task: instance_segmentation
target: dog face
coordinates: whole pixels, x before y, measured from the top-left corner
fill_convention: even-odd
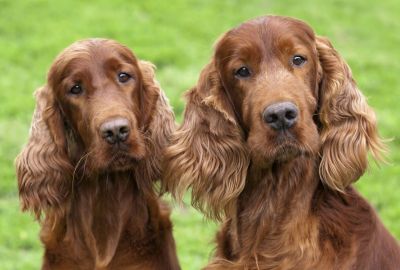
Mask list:
[[[315,154],[319,148],[319,137],[316,124],[313,117],[317,110],[318,88],[321,72],[314,33],[310,27],[300,21],[273,18],[255,20],[241,26],[226,33],[217,44],[215,56],[215,61],[217,69],[220,73],[222,84],[231,100],[242,128],[248,133],[247,143],[253,160],[260,166],[266,166],[276,161],[285,161],[302,154]]]
[[[130,50],[115,42],[107,40],[90,40],[73,44],[58,56],[49,73],[49,86],[53,93],[54,101],[67,129],[71,129],[73,137],[77,144],[73,154],[77,159],[86,155],[86,166],[92,170],[102,170],[106,169],[121,170],[129,168],[138,160],[142,159],[146,154],[141,128],[144,118],[141,97],[143,90],[143,77],[137,60]]]
[[[269,170],[275,163],[286,163],[298,158],[314,159],[319,168],[319,175],[322,182],[332,189],[342,190],[361,176],[367,167],[367,154],[369,149],[378,160],[383,146],[377,132],[374,112],[369,107],[364,97],[357,87],[349,67],[326,38],[315,36],[311,28],[303,22],[291,18],[275,16],[266,16],[246,22],[224,34],[217,42],[213,58],[202,70],[197,85],[187,93],[188,100],[183,123],[173,137],[171,145],[166,152],[167,167],[165,175],[165,188],[179,198],[191,187],[193,204],[211,218],[220,219],[222,215],[234,215],[236,200],[246,184],[250,163],[252,168],[261,171]]]

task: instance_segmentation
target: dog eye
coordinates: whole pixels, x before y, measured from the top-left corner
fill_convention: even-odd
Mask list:
[[[299,67],[303,65],[307,60],[306,58],[300,55],[297,55],[293,56],[292,60],[292,64],[295,66]]]
[[[124,72],[122,72],[118,74],[118,80],[120,83],[124,83],[131,79],[132,77],[128,74]]]
[[[244,67],[240,67],[235,73],[235,77],[236,76],[240,78],[246,78],[250,76],[251,74],[250,70],[247,67],[243,66]]]
[[[72,86],[69,91],[70,94],[77,95],[81,94],[83,91],[83,89],[81,85],[80,84],[76,84]]]

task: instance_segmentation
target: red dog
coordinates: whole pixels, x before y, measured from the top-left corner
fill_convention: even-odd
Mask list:
[[[45,247],[43,269],[110,269],[179,269],[168,209],[158,198],[153,186],[155,180],[160,177],[160,159],[162,150],[174,126],[174,116],[158,84],[155,80],[153,67],[150,63],[138,60],[129,49],[111,40],[93,39],[75,43],[66,49],[57,58],[50,69],[47,85],[36,92],[37,103],[28,144],[18,157],[16,163],[20,196],[23,210],[32,210],[38,219],[43,212],[45,216],[42,222],[41,239]]]
[[[303,22],[291,18],[268,16],[249,21],[226,33],[217,43],[213,59],[203,70],[197,85],[187,94],[188,102],[182,126],[176,132],[166,152],[165,188],[180,199],[185,190],[191,187],[193,204],[209,217],[219,220],[223,216],[227,217],[217,239],[218,245],[215,258],[206,269],[328,269],[377,270],[400,269],[400,249],[394,238],[387,232],[371,207],[351,186],[367,169],[367,153],[369,149],[375,158],[379,159],[382,145],[377,133],[374,114],[353,79],[349,68],[327,39],[315,36],[311,28]]]

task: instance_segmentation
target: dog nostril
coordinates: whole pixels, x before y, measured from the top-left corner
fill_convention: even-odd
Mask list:
[[[275,114],[268,114],[267,116],[266,114],[264,121],[265,119],[265,122],[269,124],[277,121],[278,120],[278,116]]]
[[[112,137],[114,136],[113,132],[110,130],[105,130],[107,131],[103,132],[103,138]]]
[[[297,112],[293,110],[288,110],[285,114],[285,118],[289,120],[292,120],[296,118],[297,116]]]
[[[108,143],[112,144],[116,143],[116,138],[114,133],[112,129],[109,129],[103,128],[101,132],[102,136],[102,138],[108,142]]]
[[[118,138],[121,139],[119,140],[125,142],[129,135],[130,130],[129,132],[129,127],[127,126],[123,126],[119,129]]]
[[[129,128],[126,126],[124,126],[120,128],[119,131],[120,134],[124,134],[129,133]]]

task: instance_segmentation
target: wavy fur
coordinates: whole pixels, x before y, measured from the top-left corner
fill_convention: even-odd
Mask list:
[[[375,115],[372,109],[368,105],[365,98],[358,88],[352,77],[351,70],[326,38],[317,37],[317,46],[319,57],[323,72],[320,93],[321,97],[319,118],[323,126],[320,137],[322,142],[321,153],[320,175],[326,185],[334,189],[342,191],[353,182],[357,180],[366,170],[368,163],[367,155],[369,149],[374,157],[378,161],[382,160],[382,152],[385,148],[383,142],[378,135]]]
[[[187,93],[187,103],[183,123],[172,136],[171,143],[166,149],[165,179],[164,188],[180,201],[186,190],[191,190],[192,203],[209,218],[224,221],[217,236],[217,247],[214,258],[204,269],[255,269],[259,270],[318,269],[395,269],[400,263],[400,249],[396,241],[382,225],[372,208],[350,185],[366,171],[368,150],[379,161],[384,147],[377,131],[375,116],[353,80],[349,67],[326,39],[316,36],[308,25],[296,19],[276,16],[267,16],[251,20],[227,32],[217,42],[213,59],[203,70],[196,86]],[[288,103],[297,110],[297,114],[283,115],[295,121],[293,125],[279,129],[264,118],[270,105],[281,106]],[[294,61],[294,56],[301,56],[305,61],[299,64]],[[249,73],[237,72],[245,67]]]
[[[21,202],[22,210],[34,212],[36,218],[40,218],[42,211],[46,211],[52,209],[63,212],[65,203],[70,193],[71,183],[71,179],[73,168],[68,158],[65,143],[65,138],[61,132],[63,124],[54,100],[52,92],[46,87],[37,90],[35,94],[36,98],[36,106],[32,121],[28,143],[16,159],[16,164],[19,192]]]
[[[166,148],[165,155],[166,168],[164,175],[164,190],[171,191],[175,198],[182,199],[184,192],[191,187],[192,193],[192,205],[201,210],[208,217],[220,220],[224,215],[234,212],[235,201],[242,190],[244,186],[248,165],[247,150],[243,143],[243,134],[240,129],[231,110],[226,106],[229,106],[218,77],[215,71],[214,63],[210,63],[203,71],[197,86],[187,93],[188,105],[185,111],[184,121],[182,125],[172,136],[170,146]]]
[[[175,126],[174,115],[164,94],[155,78],[154,67],[150,62],[138,61],[129,49],[114,41],[101,39],[91,39],[75,43],[63,51],[54,62],[49,73],[47,85],[36,92],[37,102],[28,143],[16,159],[16,166],[22,209],[34,212],[37,217],[44,216],[42,223],[41,239],[45,247],[43,269],[155,269],[179,269],[169,216],[170,212],[167,206],[158,199],[154,182],[160,178],[161,173],[162,153]],[[119,151],[125,151],[125,159],[115,165],[111,163],[119,153],[109,148],[109,144],[104,141],[96,127],[116,117],[125,117],[130,123],[129,137]],[[71,97],[64,93],[66,84],[76,69],[80,72],[80,82],[90,99],[80,96]],[[114,83],[118,73],[110,80],[108,76],[113,70],[102,73],[96,72],[101,68],[113,68],[113,65],[105,65],[101,62],[122,66],[134,75],[128,84]],[[91,88],[88,78],[108,87]]]

